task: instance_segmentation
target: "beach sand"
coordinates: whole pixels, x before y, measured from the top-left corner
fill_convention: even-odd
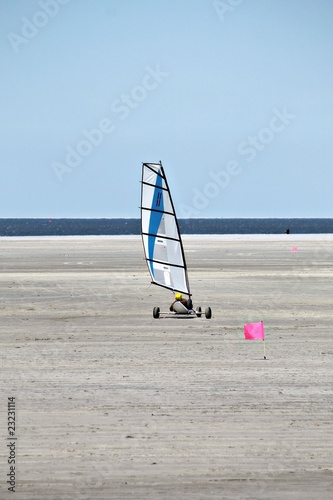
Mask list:
[[[0,238],[1,272],[1,436],[1,499],[176,499],[275,499],[325,500],[332,497],[333,475],[332,405],[333,379],[332,281],[333,275],[333,235],[187,236],[184,240],[194,305],[213,308],[213,318],[152,318],[153,306],[167,310],[173,293],[151,284],[139,237],[35,238]],[[8,458],[7,399],[15,396],[16,428],[15,433],[15,494],[7,490]],[[267,352],[265,361],[262,341],[245,341],[243,333],[244,323],[264,320]]]

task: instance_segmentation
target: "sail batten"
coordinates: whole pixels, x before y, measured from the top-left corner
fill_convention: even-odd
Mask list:
[[[147,265],[153,283],[169,289],[190,295],[189,283],[183,247],[177,219],[169,188],[162,164],[152,163],[143,163],[142,168],[141,207],[141,232]]]
[[[179,264],[173,263],[172,263],[165,261],[153,259],[147,259],[149,258],[145,259],[149,262],[152,262],[158,264],[162,264],[166,266],[176,267],[179,268],[183,268],[183,266]]]
[[[143,184],[147,186],[155,187],[155,185],[147,182],[142,181],[142,185]],[[163,187],[160,187],[160,189],[167,191],[168,191],[168,189]]]
[[[180,240],[179,239],[167,236],[164,234],[159,233],[156,235],[155,235],[148,233],[142,233],[143,235],[148,236],[156,236],[158,238],[163,238],[174,241],[180,242]]]
[[[143,207],[141,207],[142,210],[146,210],[152,212],[157,212],[173,216],[174,214],[171,212],[169,212],[161,210],[149,208]]]

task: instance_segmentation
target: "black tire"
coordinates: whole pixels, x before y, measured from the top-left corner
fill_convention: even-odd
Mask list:
[[[210,319],[212,316],[212,311],[210,307],[207,307],[205,310],[205,315],[206,319]]]
[[[153,316],[156,320],[157,319],[160,317],[160,308],[158,307],[154,307],[153,312]]]
[[[202,307],[198,306],[195,311],[196,312],[196,316],[200,318],[201,316],[201,311],[202,313],[201,308]]]

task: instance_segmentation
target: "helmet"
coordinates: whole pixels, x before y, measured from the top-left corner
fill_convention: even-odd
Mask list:
[[[180,293],[176,293],[175,295],[175,299],[178,300],[182,299],[182,294]]]

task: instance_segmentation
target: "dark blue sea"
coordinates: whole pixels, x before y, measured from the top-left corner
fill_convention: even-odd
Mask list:
[[[288,230],[290,234],[310,234],[333,233],[333,219],[329,218],[255,218],[201,219],[180,219],[179,223],[181,234],[282,234]],[[56,236],[99,235],[140,235],[140,220],[116,218],[104,219],[31,219],[16,219],[0,219],[0,236]]]

